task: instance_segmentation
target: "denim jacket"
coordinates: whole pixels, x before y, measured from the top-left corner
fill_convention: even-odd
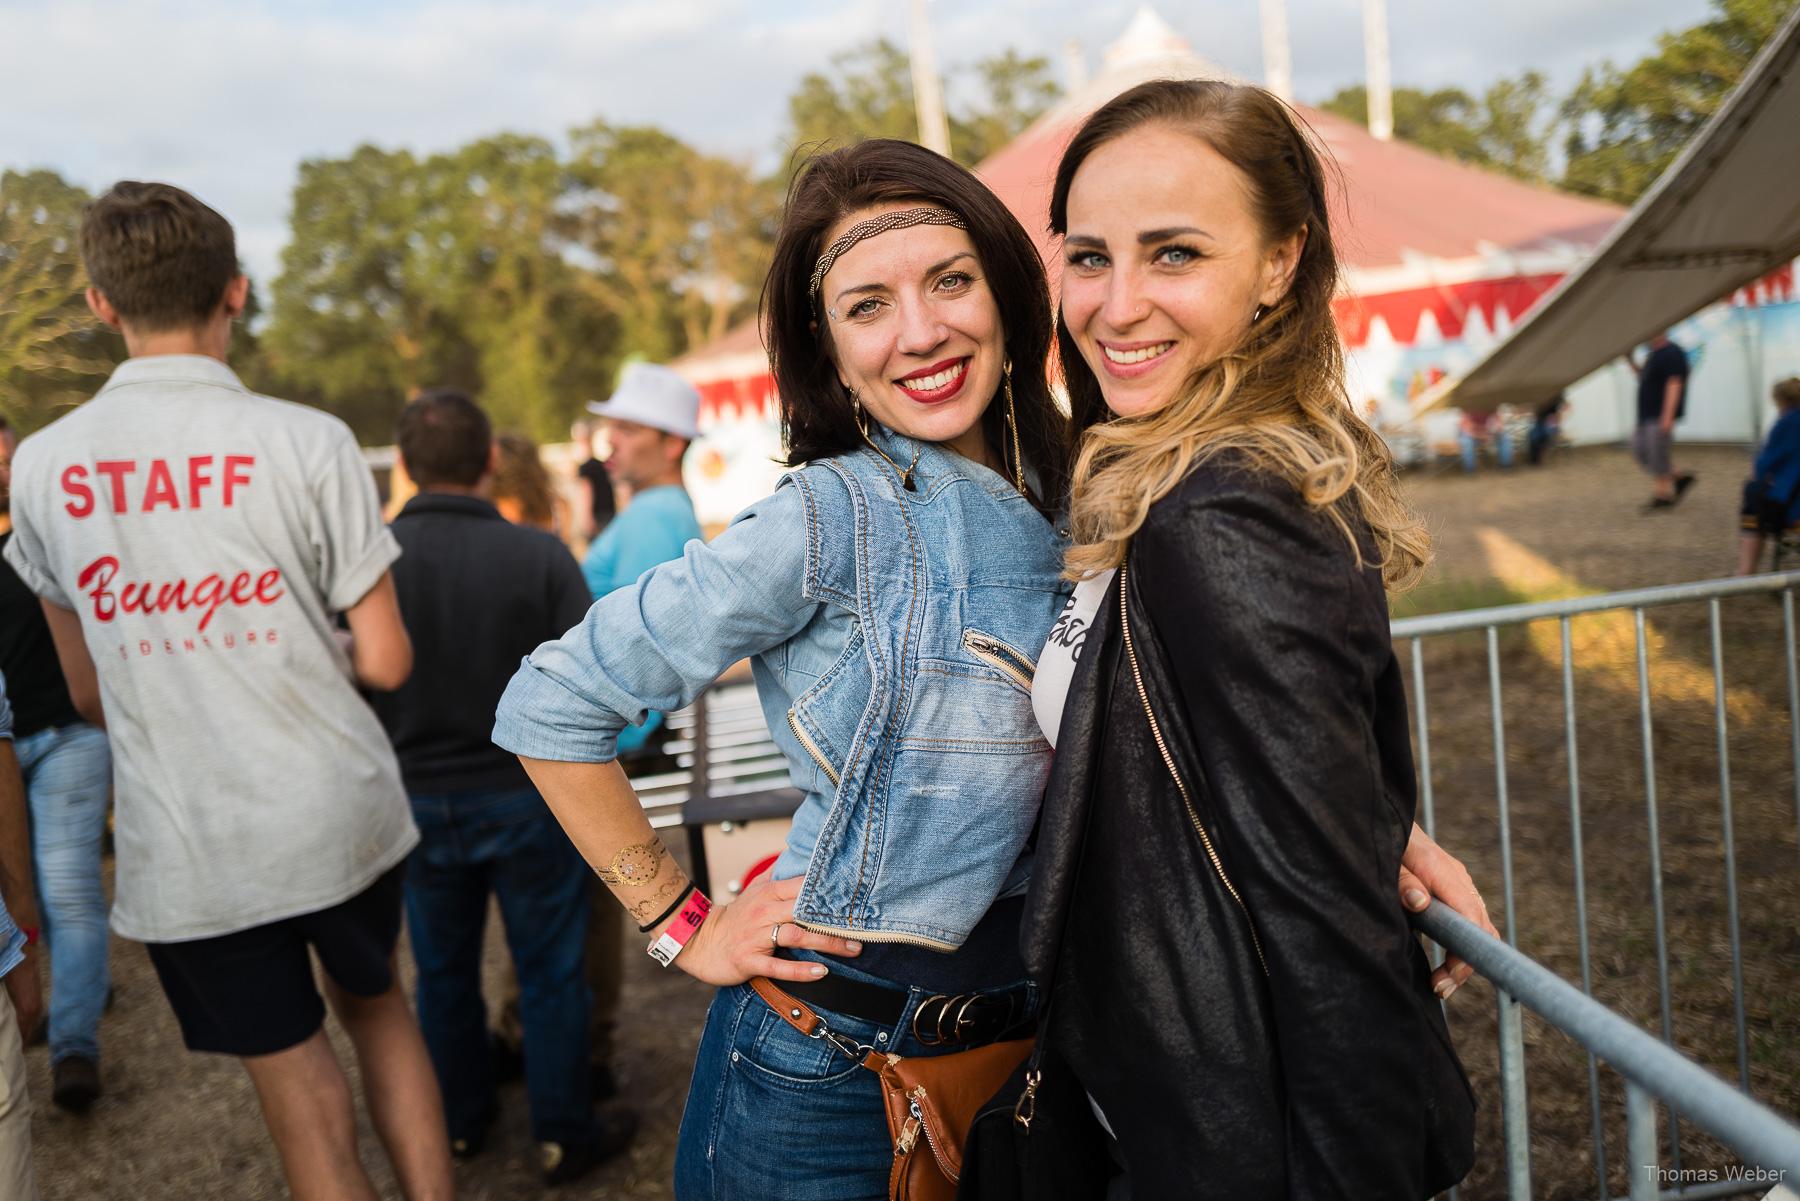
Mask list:
[[[686,705],[731,664],[748,655],[768,725],[804,797],[775,876],[805,875],[795,906],[797,921],[814,930],[953,951],[998,896],[1024,888],[1027,844],[1048,772],[1051,753],[1034,720],[1029,691],[1037,654],[1067,592],[1060,578],[1062,544],[1050,524],[1001,477],[941,447],[878,432],[889,455],[903,464],[919,449],[913,492],[902,488],[896,469],[868,448],[808,464],[786,475],[774,494],[745,511],[711,543],[690,542],[682,555],[596,603],[581,625],[529,655],[500,702],[494,740],[514,753],[555,761],[604,762],[614,758],[617,732],[646,713]]]

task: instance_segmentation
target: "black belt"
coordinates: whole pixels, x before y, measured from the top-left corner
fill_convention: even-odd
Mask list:
[[[911,1030],[924,1046],[974,1045],[992,1042],[1027,1017],[1028,990],[1021,985],[995,993],[929,994],[912,1014]],[[780,981],[780,988],[814,1009],[822,1009],[867,1021],[882,1027],[893,1027],[901,1021],[911,998],[911,992],[830,974],[814,981]]]

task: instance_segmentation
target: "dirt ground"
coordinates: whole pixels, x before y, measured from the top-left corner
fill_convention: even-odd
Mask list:
[[[1640,514],[1645,485],[1620,449],[1572,451],[1542,470],[1409,476],[1409,487],[1436,534],[1439,556],[1427,584],[1401,607],[1409,613],[1725,576],[1733,569],[1737,490],[1747,462],[1742,448],[1683,448],[1678,460],[1701,475],[1697,488],[1674,512]],[[45,1201],[284,1197],[285,1192],[247,1080],[233,1061],[187,1054],[140,945],[114,941],[116,1003],[103,1024],[105,1098],[83,1119],[40,1103],[33,1126]],[[1791,1115],[1800,1109],[1800,868],[1779,607],[1760,597],[1722,605],[1732,795],[1752,1082],[1758,1097]],[[1708,613],[1704,603],[1648,613],[1655,748],[1676,1044],[1736,1078]],[[1574,624],[1580,782],[1595,993],[1649,1030],[1660,1029],[1633,628],[1629,616],[1584,618]],[[552,1192],[540,1186],[519,1084],[503,1092],[503,1118],[484,1156],[457,1169],[462,1196],[480,1201],[535,1197],[641,1199],[668,1198],[675,1132],[707,991],[688,978],[629,955],[618,1070],[644,1125],[635,1147],[582,1182]],[[1566,978],[1579,981],[1558,630],[1553,621],[1499,639],[1520,945]],[[1484,640],[1471,634],[1424,644],[1438,835],[1470,864],[1502,922],[1494,753]],[[1595,1196],[1585,1056],[1532,1018],[1527,1027],[1535,1197]],[[1461,1195],[1473,1201],[1503,1196],[1492,989],[1478,981],[1451,1000],[1451,1021],[1482,1102],[1482,1160]],[[1610,1185],[1615,1196],[1626,1188],[1619,1078],[1602,1069]],[[1682,1127],[1683,1168],[1725,1167],[1735,1158]],[[377,1143],[366,1132],[362,1152],[386,1195],[396,1196]],[[50,1069],[43,1047],[28,1053],[32,1090],[47,1099]]]

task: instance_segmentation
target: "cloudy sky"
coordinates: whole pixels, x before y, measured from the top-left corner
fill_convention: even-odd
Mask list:
[[[899,0],[198,0],[0,0],[0,167],[49,167],[94,190],[120,177],[164,179],[190,188],[234,220],[247,266],[265,288],[275,273],[296,166],[304,157],[345,155],[362,141],[432,152],[502,128],[553,136],[594,118],[661,125],[711,151],[767,162],[783,125],[786,97],[803,73],[822,68],[833,53],[879,35],[905,43],[907,6]],[[1707,0],[1542,0],[1389,0],[1394,80],[1401,85],[1481,87],[1498,76],[1537,66],[1563,89],[1600,58],[1629,62],[1651,49],[1656,34],[1706,19]],[[936,0],[933,10],[940,65],[953,68],[1010,47],[1061,61],[1068,41],[1081,43],[1091,65],[1131,19],[1139,0]],[[1361,17],[1357,0],[1288,0],[1296,95],[1314,101],[1361,77]],[[1203,56],[1249,79],[1262,75],[1256,0],[1163,0],[1158,10]]]

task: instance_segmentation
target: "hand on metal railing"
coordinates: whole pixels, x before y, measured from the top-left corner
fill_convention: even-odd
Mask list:
[[[1464,864],[1446,851],[1415,823],[1402,861],[1399,884],[1403,905],[1414,914],[1426,910],[1434,897],[1489,934],[1498,937],[1498,932],[1489,917],[1487,908]],[[1446,1000],[1475,970],[1462,958],[1451,953],[1432,974],[1432,987],[1440,1000]]]

